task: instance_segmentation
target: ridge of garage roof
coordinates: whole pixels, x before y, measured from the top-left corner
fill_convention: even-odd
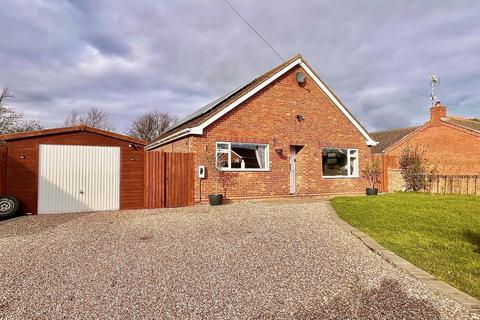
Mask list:
[[[145,141],[128,136],[116,133],[95,128],[83,125],[79,125],[81,126],[76,126],[57,128],[40,130],[15,133],[0,135],[0,141],[7,141],[21,139],[31,138],[50,135],[74,132],[89,132],[117,139],[142,145],[148,144]]]

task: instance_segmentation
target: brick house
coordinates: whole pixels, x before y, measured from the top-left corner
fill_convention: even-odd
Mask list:
[[[389,179],[397,179],[396,185],[390,184],[389,192],[399,188],[398,182],[400,182],[393,172],[399,168],[398,160],[405,147],[417,147],[423,151],[429,163],[435,167],[438,174],[445,175],[477,175],[480,171],[480,120],[456,116],[448,116],[446,107],[438,101],[430,110],[430,120],[420,126],[370,133],[373,138],[380,143],[372,148],[374,155],[381,156],[384,160],[384,170],[388,176],[388,170],[392,171]],[[389,184],[387,175],[385,185]]]
[[[298,55],[233,91],[209,104],[167,130],[158,140],[147,146],[146,150],[172,152],[194,152],[196,167],[206,165],[205,157],[216,157],[216,166],[235,175],[235,185],[226,191],[229,199],[238,199],[300,195],[348,194],[365,192],[366,183],[360,176],[359,172],[365,161],[371,157],[370,147],[376,143],[337,97],[314,72],[301,56]],[[208,167],[206,179],[200,179],[196,174],[195,189],[195,202],[206,201],[208,194],[216,193],[214,179],[215,171]]]

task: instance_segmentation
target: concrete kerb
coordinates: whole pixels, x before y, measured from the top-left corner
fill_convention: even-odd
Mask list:
[[[419,280],[425,283],[441,294],[463,305],[467,310],[480,314],[480,301],[473,297],[436,278],[427,272],[415,266],[406,260],[398,256],[391,251],[384,248],[373,239],[363,232],[358,230],[340,218],[331,205],[327,202],[327,209],[333,221],[338,225],[358,238],[369,248],[390,263],[412,275]]]

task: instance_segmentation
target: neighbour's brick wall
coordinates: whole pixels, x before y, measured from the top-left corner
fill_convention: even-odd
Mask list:
[[[366,140],[354,126],[315,83],[313,79],[307,76],[305,86],[299,86],[294,76],[300,67],[291,70],[248,100],[205,129],[203,136],[191,136],[166,145],[157,150],[176,152],[187,151],[194,152],[196,167],[205,164],[204,159],[206,150],[215,151],[215,141],[266,143],[270,145],[270,172],[236,172],[236,185],[226,193],[228,198],[250,198],[289,195],[290,171],[289,153],[291,145],[300,145],[304,148],[297,153],[297,195],[353,193],[363,193],[367,182],[361,178],[350,178],[328,179],[322,177],[322,147],[354,148],[359,150],[360,170],[366,159],[370,158],[371,150],[366,144]],[[205,201],[207,195],[216,192],[211,170],[207,170],[208,178],[200,181],[196,174],[195,189],[196,201]],[[295,115],[303,115],[304,121],[298,122]],[[274,149],[281,149],[283,154],[278,154]]]
[[[401,173],[400,169],[395,169],[389,168],[387,169],[388,181],[388,192],[403,191],[405,185],[405,181],[402,176]]]
[[[428,124],[403,142],[398,144],[392,149],[385,152],[386,155],[393,155],[399,157],[406,146],[414,147],[418,146],[421,149],[425,151],[425,155],[429,162],[438,169],[439,174],[459,175],[480,174],[480,134],[446,123],[437,121]]]

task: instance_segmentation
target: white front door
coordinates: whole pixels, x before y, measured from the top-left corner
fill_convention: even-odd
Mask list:
[[[296,191],[296,153],[297,151],[296,146],[290,146],[290,194],[294,194]]]
[[[120,206],[120,147],[81,146],[63,145],[40,145],[39,152],[38,210],[38,214],[47,213],[57,213],[80,212],[110,210],[118,210]]]

